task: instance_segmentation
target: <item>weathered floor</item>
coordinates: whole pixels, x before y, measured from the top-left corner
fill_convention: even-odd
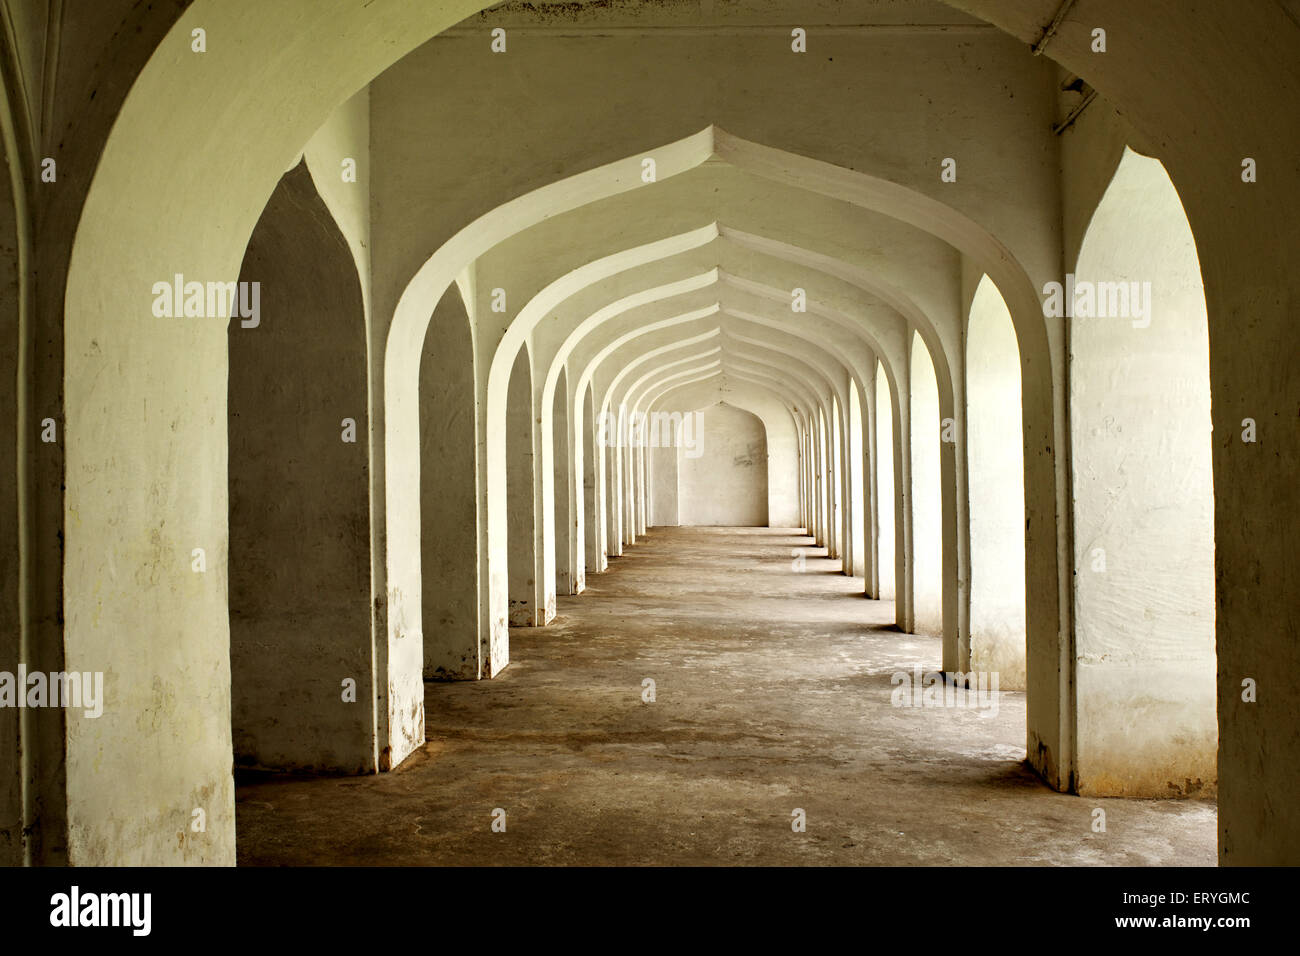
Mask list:
[[[892,673],[940,665],[940,641],[893,631],[891,605],[862,598],[861,579],[846,578],[803,537],[767,529],[655,529],[575,598],[561,598],[559,619],[547,629],[511,630],[511,666],[495,681],[426,685],[428,744],[394,773],[358,778],[271,778],[238,786],[238,862],[249,864],[918,864],[1215,865],[1216,808],[1211,801],[1099,800],[1056,794],[1043,786],[1024,768],[1024,695],[1003,691],[995,717],[972,710],[891,707]],[[812,556],[798,574],[790,552],[798,546]],[[1093,808],[1106,811],[1106,833],[1093,833]],[[792,832],[792,810],[806,811],[807,831]],[[492,832],[493,810],[506,810],[506,833]],[[644,678],[655,680],[656,701],[642,702]]]

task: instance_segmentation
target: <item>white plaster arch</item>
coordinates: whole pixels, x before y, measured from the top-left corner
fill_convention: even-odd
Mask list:
[[[101,289],[100,276],[114,276],[121,291],[150,278],[153,264],[176,261],[159,252],[182,248],[185,270],[230,277],[257,211],[289,157],[287,143],[301,143],[333,107],[402,53],[478,8],[478,3],[319,0],[310,9],[306,3],[253,4],[197,0],[178,16],[166,42],[185,41],[194,24],[219,25],[233,41],[212,51],[198,78],[180,55],[157,54],[136,80],[111,137],[86,205],[68,284],[66,343],[67,408],[84,434],[122,428],[112,416],[144,393],[183,415],[185,385],[213,392],[224,369],[219,360],[192,380],[201,363],[178,363],[169,376],[156,359],[172,354],[135,335],[121,316],[134,315],[130,293]],[[1208,286],[1217,318],[1215,380],[1227,422],[1253,402],[1268,403],[1263,383],[1291,383],[1275,347],[1290,324],[1283,295],[1268,303],[1257,292],[1270,276],[1283,275],[1290,242],[1270,251],[1269,242],[1293,235],[1293,197],[1268,205],[1278,193],[1262,188],[1245,202],[1262,216],[1239,216],[1244,225],[1229,225],[1238,191],[1220,189],[1216,161],[1241,142],[1259,142],[1279,157],[1293,154],[1294,133],[1266,110],[1235,110],[1262,81],[1294,89],[1295,31],[1280,4],[1258,4],[1225,15],[1218,9],[1184,11],[1167,3],[1158,8],[1163,31],[1149,44],[1154,56],[1090,57],[1085,24],[1065,20],[1047,55],[1082,73],[1139,122],[1148,136],[1167,142],[1180,175],[1192,183],[1193,218],[1211,239]],[[181,510],[192,505],[201,517],[193,530],[221,541],[221,528],[208,513],[207,478],[221,466],[221,442],[202,434],[179,466],[162,443],[134,434],[146,466],[97,459],[89,446],[68,451],[66,512],[69,516],[66,641],[71,658],[115,632],[138,635],[138,647],[166,639],[164,627],[143,626],[150,612],[117,584],[154,557],[135,546],[117,553],[117,565],[91,548],[114,493],[155,486],[183,490]],[[1250,669],[1284,644],[1251,636],[1272,629],[1272,612],[1247,606],[1253,584],[1292,594],[1295,565],[1284,562],[1263,572],[1250,559],[1254,534],[1267,533],[1269,495],[1294,502],[1290,458],[1262,464],[1234,448],[1216,454],[1216,470],[1250,488],[1242,502],[1223,509],[1224,591],[1231,594],[1233,663]],[[1295,845],[1295,827],[1268,800],[1295,747],[1268,741],[1266,787],[1249,778],[1256,744],[1246,729],[1232,739],[1231,750],[1241,781],[1224,819],[1237,820],[1233,858],[1276,858]],[[1031,740],[1031,759],[1055,786],[1066,786],[1072,764],[1064,707],[1048,708],[1039,722],[1048,739]],[[1015,37],[1033,42],[1053,4],[950,0],[951,5],[973,10]],[[1174,61],[1219,63],[1224,49],[1257,49],[1252,71],[1223,67],[1211,86],[1180,83],[1175,72],[1151,68]],[[140,246],[104,255],[103,272],[84,271],[87,256],[111,249],[121,212],[151,223]],[[138,372],[141,382],[112,403],[90,393],[98,372],[123,356],[133,357],[119,372],[128,380]],[[155,103],[170,105],[174,141],[189,147],[184,157],[156,149]],[[188,775],[180,771],[155,781],[167,794],[184,794],[195,778],[216,783],[206,759]],[[283,132],[236,155],[221,148],[243,125]],[[175,588],[176,607],[158,621],[198,618],[212,608]],[[112,590],[103,616],[90,617],[89,581],[102,571]],[[1216,121],[1202,136],[1183,137],[1208,90]],[[1027,469],[1042,438],[1060,451],[1059,434],[1026,427]],[[1139,15],[1111,2],[1105,9],[1118,25],[1140,27]],[[95,363],[78,359],[95,335],[113,348]],[[237,70],[267,96],[247,98],[227,80]],[[215,339],[186,337],[177,351],[204,355]],[[203,188],[214,181],[252,184],[232,202],[228,192]],[[1029,520],[1052,523],[1052,510],[1035,501]],[[121,741],[104,740],[110,762],[123,764]],[[1268,364],[1259,384],[1246,381],[1253,360]],[[105,807],[86,817],[92,832],[107,825]],[[1030,610],[1031,642],[1035,640],[1035,618],[1052,616],[1043,608]],[[209,225],[202,236],[186,235],[195,220]],[[221,635],[196,633],[206,651]],[[192,720],[221,724],[204,708]],[[248,110],[218,109],[225,103],[251,106]],[[73,772],[85,755],[69,753]],[[1271,822],[1288,824],[1278,840]],[[166,548],[184,543],[185,529]],[[233,845],[217,849],[233,859]],[[1071,624],[1062,609],[1062,632]]]
[[[553,448],[548,443],[547,423],[551,406],[547,399],[550,387],[549,383],[541,396],[540,441],[543,450],[542,479],[539,483],[539,505],[542,509],[542,521],[535,546],[538,559],[538,581],[550,582],[553,578],[554,552],[553,486],[547,487],[546,461],[553,455]],[[628,311],[631,306],[644,304],[682,288],[690,291],[699,287],[691,280],[660,287],[661,292],[651,294],[649,290],[626,297],[607,307],[583,322],[570,334],[552,360],[548,377],[553,380],[561,367],[560,360],[571,352],[579,334],[590,334],[599,325]],[[834,313],[828,312],[843,327],[862,338],[871,339],[864,331],[860,324]],[[769,327],[783,330],[784,323],[768,322]],[[574,422],[580,420],[582,410],[574,410]],[[846,531],[851,517],[846,511],[844,524]],[[858,370],[871,367],[866,362],[857,365]],[[574,514],[584,514],[582,507],[575,507]],[[847,409],[846,396],[841,394],[840,399]],[[847,425],[846,421],[841,427],[841,434],[845,432]],[[651,323],[656,329],[664,323]],[[569,488],[576,488],[576,481],[572,481]],[[670,325],[681,317],[667,321]],[[625,341],[631,336],[626,336],[619,341]],[[706,281],[702,275],[697,281]],[[753,284],[750,289],[762,287]]]
[[[906,211],[906,205],[899,202],[910,191],[861,174],[853,173],[813,161],[806,171],[807,176],[791,176],[789,169],[782,172],[772,165],[773,160],[782,151],[749,150],[738,140],[716,129],[709,129],[713,142],[713,150],[735,164],[775,179],[848,201],[868,209],[876,208],[872,200],[880,200],[880,209],[904,222],[924,223],[923,229],[938,223],[945,224],[942,237],[951,242],[958,240],[963,244],[958,246],[976,258],[1003,255],[1006,251],[974,223],[933,200],[923,202],[920,216],[897,215]],[[502,615],[492,607],[494,599],[490,596],[501,584],[486,568],[489,594],[486,608],[490,622],[484,632],[502,637]],[[1016,270],[1008,257],[1005,261],[992,265],[990,269],[1010,281]],[[391,356],[396,333],[402,326],[400,315],[403,311],[399,305],[399,316],[395,318],[388,345]],[[492,528],[491,503],[494,495],[487,493],[488,529]],[[386,448],[390,455],[397,446],[390,431]],[[493,548],[489,545],[486,549],[488,564],[493,561]],[[487,471],[488,485],[493,482],[493,470],[489,464]],[[488,407],[492,406],[490,381],[492,376],[489,371]],[[386,388],[392,384],[394,376],[385,376]],[[428,262],[419,275],[427,277]],[[801,158],[783,154],[797,163]],[[507,330],[508,337],[520,317]],[[846,193],[837,193],[838,187],[846,187]],[[542,187],[538,194],[555,187]],[[403,301],[413,288],[409,285]],[[493,642],[490,647],[504,650]],[[951,218],[944,216],[944,210],[951,214]],[[393,506],[390,492],[388,506]],[[523,325],[528,326],[530,321],[526,318]],[[392,614],[390,620],[401,616]],[[502,556],[498,548],[497,560]],[[534,298],[529,305],[538,303]],[[490,643],[498,640],[490,637]],[[489,450],[489,461],[493,453]]]

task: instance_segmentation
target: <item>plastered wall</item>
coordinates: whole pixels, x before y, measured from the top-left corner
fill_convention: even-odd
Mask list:
[[[681,524],[685,525],[764,526],[768,523],[767,504],[767,439],[763,423],[754,414],[720,403],[704,410],[701,415],[698,457],[690,457],[685,449],[678,449]]]

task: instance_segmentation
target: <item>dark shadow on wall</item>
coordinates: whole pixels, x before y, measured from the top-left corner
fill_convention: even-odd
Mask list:
[[[424,677],[429,680],[479,679],[478,533],[476,471],[475,393],[473,339],[459,285],[449,285],[434,311],[425,339],[419,379],[420,423],[422,626],[424,641]]]
[[[259,283],[257,319],[234,317],[229,326],[230,371],[228,393],[230,558],[229,563],[233,745],[236,765],[271,769],[364,772],[376,769],[370,597],[370,551],[366,341],[362,291],[350,249],[317,191],[304,162],[282,177],[251,237],[240,273],[241,289],[251,296],[252,283]]]
[[[537,605],[534,554],[536,525],[534,488],[535,472],[534,427],[532,371],[528,347],[525,343],[520,348],[511,372],[508,386],[506,419],[507,437],[507,534],[509,593],[509,626],[531,626],[536,623]]]

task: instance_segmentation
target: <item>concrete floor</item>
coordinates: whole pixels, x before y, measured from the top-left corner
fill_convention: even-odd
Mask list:
[[[1003,691],[996,717],[973,710],[893,708],[891,673],[940,664],[940,640],[893,630],[891,604],[862,598],[862,581],[837,574],[839,565],[794,532],[756,529],[655,529],[576,598],[561,598],[557,622],[544,629],[513,629],[509,669],[490,682],[426,685],[428,744],[393,773],[353,778],[241,778],[237,793],[238,862],[242,865],[396,864],[1101,865],[1216,865],[1216,809],[1212,800],[1095,800],[1057,794],[1042,786],[1024,766],[1025,695]],[[793,570],[791,550],[800,546],[810,555],[803,572]],[[1093,833],[1093,808],[1105,809],[1107,833]],[[793,809],[806,811],[806,833],[791,831]],[[491,832],[495,808],[506,810],[506,833]],[[656,702],[642,703],[642,680],[655,680]]]

